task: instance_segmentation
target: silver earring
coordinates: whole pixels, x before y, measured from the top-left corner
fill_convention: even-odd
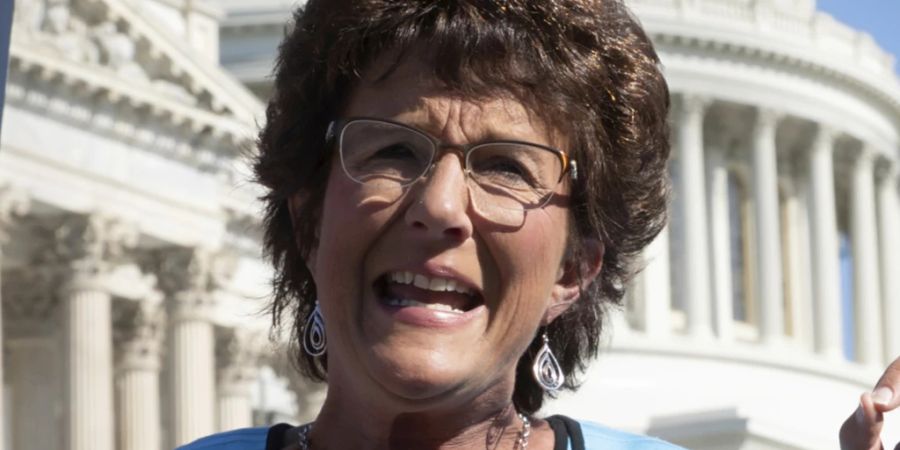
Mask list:
[[[324,354],[326,350],[326,336],[324,322],[318,300],[314,307],[305,324],[303,332],[303,347],[306,353],[314,357],[320,356]]]
[[[545,330],[542,337],[543,339],[543,345],[536,356],[533,365],[533,375],[536,381],[544,390],[553,395],[562,387],[565,381],[565,376],[555,356],[549,346],[549,339]]]

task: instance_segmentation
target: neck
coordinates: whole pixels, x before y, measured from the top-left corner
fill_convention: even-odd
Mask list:
[[[403,411],[386,409],[383,404],[367,407],[358,401],[347,403],[341,396],[330,393],[314,425],[310,438],[314,449],[403,449],[410,448],[434,450],[443,449],[514,449],[524,426],[508,397],[505,402],[475,402],[463,408],[453,410]]]

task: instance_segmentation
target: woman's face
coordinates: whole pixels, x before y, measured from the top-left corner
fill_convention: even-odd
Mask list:
[[[568,231],[567,182],[557,185],[554,200],[542,208],[529,210],[517,226],[501,225],[480,215],[472,205],[459,155],[444,152],[428,175],[411,186],[397,200],[374,193],[346,176],[336,156],[325,193],[317,250],[309,260],[327,329],[330,396],[341,390],[349,395],[372,395],[381,402],[389,401],[410,412],[436,403],[465,404],[484,396],[509,400],[513,387],[516,362],[538,330],[566,308],[557,306],[573,301],[578,291],[561,269]],[[353,94],[343,116],[384,118],[416,127],[451,145],[510,139],[564,148],[546,127],[519,102],[510,98],[467,99],[447,94],[435,82],[420,75],[428,72],[415,61],[406,61],[388,79],[373,83],[367,76]]]

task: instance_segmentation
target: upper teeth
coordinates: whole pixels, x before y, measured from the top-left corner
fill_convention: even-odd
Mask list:
[[[474,290],[462,285],[455,280],[438,277],[430,278],[420,274],[414,274],[407,271],[401,272],[393,272],[389,274],[390,281],[400,284],[412,284],[418,288],[441,292],[456,292],[468,295],[474,295]]]
[[[410,299],[403,299],[393,298],[388,300],[388,304],[391,306],[398,306],[402,307],[411,306],[423,307],[429,309],[460,314],[466,312],[453,306],[437,303],[425,303]]]

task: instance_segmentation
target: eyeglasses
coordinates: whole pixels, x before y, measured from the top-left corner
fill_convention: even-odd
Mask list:
[[[509,225],[520,224],[526,210],[540,208],[546,205],[567,172],[577,180],[577,166],[563,151],[534,143],[506,140],[464,145],[448,144],[416,128],[389,120],[369,118],[351,118],[332,122],[329,126],[326,138],[329,142],[337,138],[342,168],[349,178],[362,185],[373,194],[392,202],[402,196],[406,188],[428,175],[443,152],[454,152],[460,155],[472,204],[479,213],[490,220]]]

